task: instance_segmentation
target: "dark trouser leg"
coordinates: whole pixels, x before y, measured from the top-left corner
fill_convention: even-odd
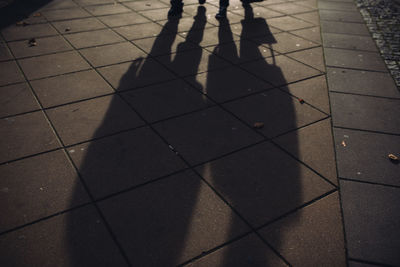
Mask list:
[[[168,13],[169,16],[173,16],[180,15],[182,13],[183,9],[183,4],[182,0],[172,0],[170,1],[171,7]]]

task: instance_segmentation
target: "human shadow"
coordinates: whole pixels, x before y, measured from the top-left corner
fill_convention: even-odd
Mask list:
[[[72,266],[115,266],[127,264],[134,266],[174,266],[182,264],[210,266],[277,266],[285,262],[278,253],[282,237],[280,232],[272,232],[266,237],[257,230],[301,205],[299,171],[295,162],[267,139],[295,128],[295,114],[290,97],[273,86],[287,84],[281,70],[275,63],[274,55],[267,61],[260,52],[260,45],[275,42],[265,20],[253,18],[251,9],[246,10],[246,17],[242,22],[242,31],[238,52],[229,23],[222,23],[219,28],[219,44],[209,58],[208,68],[217,70],[207,72],[206,86],[201,91],[232,117],[236,117],[251,126],[252,122],[265,121],[265,129],[248,129],[264,135],[264,141],[214,161],[203,163],[194,169],[175,149],[175,144],[158,132],[156,127],[136,110],[134,101],[129,101],[129,92],[160,90],[173,90],[174,86],[188,86],[183,83],[175,84],[171,77],[179,78],[178,66],[185,66],[187,73],[197,73],[204,49],[192,49],[187,46],[199,45],[203,37],[206,20],[204,7],[200,7],[185,41],[178,45],[176,53],[172,55],[172,47],[176,38],[180,19],[170,19],[155,39],[149,55],[161,50],[171,54],[161,61],[163,66],[176,74],[172,76],[154,72],[155,66],[160,64],[157,58],[141,58],[132,62],[121,78],[102,121],[95,134],[96,140],[74,146],[71,158],[77,168],[83,183],[92,196],[91,212],[82,212],[83,208],[69,213],[65,235],[68,240],[68,248]],[[266,124],[268,117],[273,116],[265,107],[268,103],[284,110],[286,122],[283,130]],[[256,74],[247,71],[241,60],[258,57]],[[229,89],[225,85],[227,77],[234,84],[242,86],[233,97],[229,96]],[[222,71],[214,67],[223,58],[237,62]],[[194,75],[184,79],[198,89],[202,86]],[[253,40],[254,25],[258,25],[263,33]],[[162,113],[163,105],[156,106],[151,101],[145,104]],[[226,96],[213,100],[213,95],[222,90]],[[224,70],[234,68],[234,74],[220,75]],[[200,100],[204,98],[195,88],[191,88]],[[247,89],[246,83],[254,85],[254,91]],[[291,135],[291,143],[296,143],[297,136]],[[220,250],[212,251],[225,243],[229,243]],[[268,83],[272,74],[275,85]],[[292,216],[286,227],[297,218]],[[224,199],[228,205],[218,198],[217,194]],[[122,118],[120,125],[114,123]],[[158,85],[151,85],[156,80]],[[211,128],[204,131],[213,132]]]

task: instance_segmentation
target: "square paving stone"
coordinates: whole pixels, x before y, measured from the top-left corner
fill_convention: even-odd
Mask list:
[[[103,5],[88,6],[84,8],[90,13],[95,16],[109,15],[123,13],[128,12],[132,11],[131,10],[124,6],[115,2],[113,3],[115,4]]]
[[[253,6],[252,9],[253,13],[255,17],[260,17],[266,19],[283,16],[283,14],[279,12],[271,10],[271,9],[263,7],[257,6]],[[240,5],[231,7],[234,10],[231,10],[231,8],[227,9],[231,12],[240,15],[245,15],[246,13],[245,9]]]
[[[396,86],[392,77],[389,73],[385,73],[365,71],[352,70],[348,69],[328,68],[327,70],[327,74],[329,85],[329,90],[336,92],[350,93],[395,98],[400,98],[400,94]]]
[[[194,49],[199,47],[197,45],[185,41],[185,39],[178,35],[174,34],[164,34],[160,36],[136,40],[132,42],[146,52],[153,56],[167,55],[168,54],[175,53],[179,50],[180,51],[184,51]]]
[[[314,26],[314,25],[308,22],[306,22],[302,20],[287,16],[283,16],[285,17],[272,18],[268,20],[268,25],[269,25],[284,31],[289,31],[301,29]]]
[[[2,175],[0,182],[0,186],[2,190],[1,200],[2,204],[0,208],[1,212],[4,216],[0,224],[0,233],[11,229],[57,213],[89,201],[89,198],[80,182],[76,172],[66,157],[63,151],[59,150],[57,151],[44,154],[0,166],[0,171]]]
[[[330,33],[347,34],[351,34],[363,36],[370,36],[370,34],[367,27],[366,27],[365,23],[362,22],[358,23],[338,22],[334,21],[321,21],[321,29],[323,33]]]
[[[339,2],[331,1],[318,1],[318,6],[320,10],[325,10],[323,9],[331,10],[350,11],[359,11],[354,3]]]
[[[82,6],[99,5],[106,4],[110,4],[115,2],[115,0],[75,0],[78,4]],[[120,2],[122,2],[121,0]]]
[[[134,10],[140,11],[143,10],[150,10],[154,9],[165,8],[169,7],[167,4],[157,0],[148,0],[144,1],[133,1],[124,3],[124,5],[125,5]]]
[[[351,267],[373,267],[378,265],[372,264],[368,264],[360,262],[355,261],[351,261],[351,260],[347,262],[349,263],[348,266]]]
[[[93,31],[106,28],[106,26],[104,25],[96,19],[91,17],[92,18],[88,18],[69,20],[54,22],[52,23],[55,28],[61,33],[65,33],[66,34],[79,32],[86,31]]]
[[[142,120],[138,116],[126,103],[121,100],[119,96],[113,95],[94,99],[47,110],[48,115],[65,145],[69,145],[100,137],[139,126],[143,124]]]
[[[318,7],[318,0],[302,0],[300,1],[296,1],[296,4],[298,4],[302,6],[305,6],[317,9]]]
[[[124,39],[110,29],[105,29],[101,30],[95,30],[86,32],[76,33],[65,35],[65,37],[74,47],[78,49],[82,48],[95,46],[109,44],[124,41]]]
[[[5,62],[0,62],[0,69],[2,70],[0,73],[0,86],[16,83],[20,82],[24,82],[25,80],[20,70],[15,62],[16,61],[7,61]]]
[[[64,52],[56,54],[40,56],[31,58],[23,59],[19,60],[20,65],[27,78],[31,80],[36,79],[57,75],[88,69],[90,68],[89,64],[75,51],[69,52]]]
[[[256,41],[250,40],[242,40],[234,42],[226,43],[220,45],[207,47],[205,49],[234,64],[239,64],[260,59],[268,57],[272,57],[276,54],[280,54],[271,49],[271,47],[266,47],[262,45],[264,42],[257,43]]]
[[[122,97],[128,101],[147,121],[152,122],[159,120],[161,120],[196,110],[205,108],[213,104],[207,98],[183,81],[181,79],[169,82],[155,85],[134,90],[122,94]]]
[[[29,87],[26,83],[22,83],[18,84],[0,87],[0,117],[3,117],[36,110],[41,109],[34,97]]]
[[[367,36],[358,36],[345,34],[329,33],[323,33],[323,41],[324,47],[335,48],[340,48],[356,50],[360,50],[376,52],[378,51],[375,43],[371,37]]]
[[[209,71],[220,68],[226,67],[230,64],[223,60],[207,51],[200,48],[187,51],[180,52],[178,46],[178,52],[175,54],[157,57],[157,58],[162,64],[181,77],[185,76],[192,75],[203,72]]]
[[[322,43],[321,38],[321,36],[320,27],[314,27],[312,28],[303,29],[292,31],[291,32],[291,33],[303,38],[313,41],[315,43],[320,44]]]
[[[143,58],[147,56],[147,54],[138,48],[130,42],[124,42],[122,43],[114,44],[84,49],[80,51],[85,58],[95,67],[97,67],[135,60],[139,58]]]
[[[159,21],[158,23],[162,25],[163,27],[164,28],[174,33],[179,32],[179,33],[188,32],[191,30],[202,30],[202,29],[215,27],[215,25],[206,22],[206,19],[205,17],[204,19],[205,21],[199,20],[196,21],[196,19],[192,17],[181,17],[183,18],[169,19],[165,21]]]
[[[73,19],[89,17],[91,16],[88,12],[83,9],[79,7],[79,8],[62,9],[52,10],[45,11],[41,12],[49,21],[57,21],[62,20]]]
[[[317,11],[313,11],[315,12],[311,12],[299,14],[294,15],[294,17],[311,23],[315,25],[319,25],[320,21],[319,12]]]
[[[276,86],[280,86],[307,78],[315,76],[321,73],[321,72],[289,58],[282,55],[271,58],[267,58],[252,62],[246,63],[241,66],[246,70],[258,77],[262,79],[271,83]]]
[[[323,51],[322,47],[317,47],[315,48],[309,49],[288,54],[286,55],[289,57],[297,60],[302,62],[303,63],[315,68],[323,72],[325,71],[325,64],[323,55]]]
[[[293,52],[299,50],[301,50],[313,47],[318,46],[318,44],[312,42],[296,36],[289,33],[283,32],[284,33],[280,33],[274,34],[274,39],[275,37],[276,42],[272,43],[271,47],[276,51],[283,53]]]
[[[393,162],[388,158],[388,154],[394,154],[399,156],[400,146],[400,137],[398,136],[372,133],[368,132],[340,129],[334,128],[337,159],[337,166],[340,178],[348,178],[362,181],[400,186],[400,165]]]
[[[144,59],[139,59],[130,63],[125,63],[99,68],[98,70],[105,79],[117,90],[126,90],[141,87],[175,79],[176,79],[175,75],[174,75],[158,62],[151,58]]]
[[[61,52],[72,50],[72,47],[60,36],[51,36],[53,37],[35,38],[37,45],[31,46],[27,40],[14,42],[9,42],[8,44],[15,57],[18,58],[28,57],[46,54]]]
[[[287,132],[314,122],[327,116],[308,105],[302,104],[296,99],[281,91],[276,89],[259,94],[251,96],[231,102],[224,105],[226,108],[245,121],[250,125],[254,125],[257,122],[263,122],[265,126],[258,131],[270,138]]]
[[[153,23],[147,23],[134,25],[118,27],[113,29],[124,37],[129,40],[133,40],[140,39],[148,37],[154,37],[158,36],[162,29],[162,27],[156,23],[152,22]]]
[[[49,107],[94,97],[114,92],[110,86],[93,70],[85,71],[62,75],[50,78],[32,81],[31,84],[42,105],[45,107]]]
[[[106,227],[102,221],[100,216],[92,206],[86,207],[62,214],[40,222],[6,234],[0,237],[0,249],[4,253],[0,260],[0,265],[5,266],[57,266],[69,265],[76,266],[127,266],[117,247],[114,243]]]
[[[138,11],[139,14],[153,21],[157,21],[166,20],[168,19],[168,12],[170,8],[171,7],[166,7],[168,8],[156,9],[146,10],[142,11]],[[182,16],[188,16],[184,13],[182,13]]]
[[[167,178],[106,200],[99,203],[101,209],[114,232],[120,242],[133,266],[142,266],[146,265],[159,266],[175,266],[186,261],[230,240],[235,237],[249,230],[236,214],[197,176],[187,171]]]
[[[4,61],[13,59],[13,58],[5,42],[1,39],[0,40],[0,61]]]
[[[224,27],[230,30],[236,35],[240,36],[240,40],[247,39],[251,39],[257,37],[259,41],[261,37],[264,37],[264,43],[274,43],[275,39],[273,38],[273,34],[280,32],[282,31],[269,25],[269,21],[268,24],[264,18],[256,18],[254,19],[244,20],[240,23],[230,25]]]
[[[263,139],[262,138],[238,120],[225,111],[216,107],[201,111],[181,117],[154,124],[155,129],[192,165],[207,161],[259,141]]]
[[[56,9],[73,8],[78,7],[78,5],[74,2],[71,0],[54,0],[44,5],[41,9],[44,10]]]
[[[222,102],[247,95],[256,92],[272,88],[271,85],[257,78],[245,71],[237,67],[231,67],[199,74],[196,76],[188,77],[185,79],[198,89],[202,91],[202,93],[207,95],[217,102]]]
[[[0,136],[3,136],[0,140],[0,162],[5,162],[38,153],[54,149],[59,147],[59,144],[49,124],[46,120],[42,112],[34,112],[0,120]]]
[[[326,119],[306,127],[274,139],[274,141],[287,151],[306,164],[318,173],[330,181],[334,184],[337,184],[337,177],[335,159],[335,154],[330,120]]]
[[[345,246],[341,214],[338,193],[334,193],[329,195],[266,227],[260,231],[261,235],[276,248],[281,255],[293,266],[346,266],[346,259]]]
[[[400,227],[400,205],[400,192],[399,188],[375,185],[346,181],[341,181],[341,196],[346,234],[347,245],[349,257],[362,260],[396,266],[400,264],[400,258],[398,252],[400,245],[400,233],[398,230]]]
[[[324,48],[326,65],[332,67],[352,68],[366,70],[380,71],[387,72],[387,68],[380,54],[379,53],[360,51],[356,51],[340,49],[328,48]]]
[[[316,107],[326,114],[330,114],[330,106],[329,101],[328,90],[325,76],[319,76],[317,77],[298,82],[290,84],[282,88],[284,90],[288,92],[297,98],[302,99],[307,103],[311,104],[312,106]]]
[[[94,197],[98,198],[145,183],[180,170],[186,167],[182,160],[164,143],[162,139],[149,128],[145,127],[94,141],[69,148],[68,151],[79,171]]]
[[[226,266],[238,267],[245,266],[287,266],[263,241],[253,234],[252,234],[219,249],[206,256],[186,265],[191,267]]]
[[[198,167],[197,170],[224,199],[238,211],[252,226],[256,228],[287,213],[308,202],[333,189],[333,186],[329,184],[303,165],[293,159],[285,153],[269,143],[262,143]]]
[[[150,20],[138,14],[138,13],[131,12],[129,13],[117,14],[99,17],[98,18],[105,24],[110,27],[116,27],[128,25],[133,24],[146,23],[150,22]]]
[[[312,8],[304,6],[298,5],[296,3],[292,3],[288,2],[290,3],[282,3],[271,5],[270,5],[267,7],[275,11],[277,11],[283,13],[287,15],[292,15],[294,14],[308,12],[313,10]]]
[[[396,116],[400,111],[400,100],[379,98],[336,93],[331,93],[330,97],[332,108],[333,125],[335,126],[356,129],[369,130],[395,134],[400,134],[400,116]]]
[[[364,23],[363,19],[358,11],[346,11],[326,10],[319,10],[320,17],[321,21],[332,21],[345,22],[349,22]]]
[[[26,39],[42,37],[47,36],[57,35],[57,31],[48,23],[44,23],[46,24],[39,24],[23,26],[19,26],[13,25],[6,28],[1,31],[1,32],[3,36],[6,41],[12,41]]]
[[[233,33],[231,32],[226,30],[226,27],[221,26],[219,27],[214,27],[195,31],[191,31],[186,34],[186,39],[189,41],[194,43],[199,46],[204,47],[221,44],[234,41],[239,40],[239,36],[231,34]]]

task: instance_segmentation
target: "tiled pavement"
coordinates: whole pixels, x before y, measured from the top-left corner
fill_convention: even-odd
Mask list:
[[[378,265],[399,266],[400,230],[400,194],[399,165],[386,158],[389,153],[400,154],[399,92],[388,72],[353,2],[344,0],[302,1],[268,0],[253,3],[251,9],[243,10],[239,1],[230,1],[228,20],[220,24],[214,17],[219,5],[216,0],[210,0],[201,8],[195,0],[185,1],[183,18],[168,21],[166,16],[169,5],[168,0],[53,0],[24,6],[3,8],[0,55],[0,204],[0,266],[172,266],[182,264],[192,266],[365,266]],[[16,25],[15,9],[20,20],[22,14],[28,14],[25,26]],[[30,38],[35,38],[36,46],[29,46]]]

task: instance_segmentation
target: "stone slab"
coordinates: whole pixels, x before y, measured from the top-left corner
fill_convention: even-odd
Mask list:
[[[189,85],[181,80],[175,80],[170,82],[164,83],[129,91],[122,94],[122,97],[132,105],[135,110],[149,122],[153,122],[176,116],[197,110],[206,108],[213,104],[208,99]]]
[[[186,167],[183,162],[168,146],[164,141],[149,128],[146,127],[105,138],[92,142],[86,143],[69,148],[68,152],[72,158],[77,167],[79,172],[88,186],[90,191],[96,199],[145,183],[180,170]]]
[[[400,235],[398,230],[400,226],[399,209],[400,197],[399,188],[397,188],[346,181],[341,181],[341,195],[347,244],[349,257],[362,260],[380,263],[395,266],[400,264],[400,258],[397,252],[400,245]]]
[[[333,187],[303,165],[270,143],[265,142],[200,166],[196,169],[219,194],[246,220],[255,228],[257,228],[293,210],[307,202],[333,189]]]
[[[115,133],[124,130],[137,127],[144,123],[133,110],[117,95],[112,96],[107,96],[63,106],[52,109],[46,111],[58,134],[65,145],[70,145]]]
[[[259,141],[263,139],[241,122],[225,111],[220,108],[215,107],[177,118],[155,124],[154,127],[175,149],[179,153],[192,165],[204,162],[231,152],[235,150]]]
[[[112,87],[97,73],[93,70],[88,70],[70,74],[66,74],[54,77],[32,81],[31,84],[42,105],[45,107],[49,107],[63,104],[103,95],[113,93]]]
[[[347,11],[327,10],[320,10],[319,12],[321,21],[330,21],[347,22],[364,23],[363,19],[358,11]]]
[[[83,9],[79,7],[76,8],[64,9],[48,10],[41,12],[46,18],[49,21],[58,21],[62,20],[75,19],[89,17],[91,16],[88,12]]]
[[[335,140],[337,159],[337,164],[339,177],[353,179],[368,182],[400,186],[400,165],[393,162],[388,158],[389,153],[399,156],[400,146],[400,136],[371,133],[367,132],[341,129],[334,129]]]
[[[250,230],[217,195],[198,176],[186,171],[148,185],[141,187],[107,200],[100,202],[100,207],[110,225],[125,251],[133,266],[143,266],[149,264],[155,266],[175,266],[218,246],[245,232]]]
[[[69,52],[64,52],[56,54],[39,56],[35,57],[18,60],[22,70],[25,74],[29,80],[37,79],[68,73],[84,70],[86,70],[90,68],[89,64],[75,51]],[[37,67],[40,66],[40,68]]]
[[[346,258],[344,237],[338,193],[334,193],[329,195],[266,227],[260,231],[262,235],[269,242],[288,260],[291,265],[296,266],[304,265],[307,266],[347,266]]]
[[[330,97],[332,108],[333,125],[335,126],[356,129],[376,131],[395,134],[400,134],[400,117],[396,115],[400,110],[400,99],[387,99],[363,96],[335,93],[331,93]]]
[[[351,68],[363,70],[369,70],[376,71],[387,72],[387,68],[382,58],[379,53],[360,51],[349,50],[332,48],[324,48],[325,56],[326,66],[333,67]]]
[[[65,34],[75,33],[79,32],[88,31],[93,31],[106,28],[106,26],[104,25],[95,18],[91,17],[87,18],[79,19],[77,19],[53,22],[52,24],[60,33]]]
[[[77,49],[102,45],[120,42],[124,41],[124,39],[110,29],[103,29],[99,30],[94,30],[85,32],[75,33],[65,35],[65,38]]]
[[[25,80],[20,70],[15,61],[7,61],[3,62],[0,62],[0,67],[2,71],[0,73],[0,86],[8,85],[10,84],[24,82]]]
[[[47,36],[57,35],[57,33],[55,29],[48,23],[44,23],[46,24],[36,24],[24,26],[19,26],[13,25],[6,28],[1,31],[2,34],[5,40],[8,41],[22,40],[26,39],[42,37]]]
[[[0,208],[2,214],[8,214],[2,218],[0,225],[0,232],[12,229],[74,207],[90,201],[88,196],[79,180],[78,176],[62,150],[48,153],[3,165],[0,166],[0,170],[2,174],[2,178],[0,182],[2,204]]]
[[[361,50],[366,51],[377,52],[378,50],[376,45],[372,38],[368,36],[364,36],[333,33],[323,33],[322,35],[323,39],[323,43],[324,47],[333,48],[340,48],[354,50]]]
[[[113,241],[105,225],[100,216],[92,206],[88,206],[77,210],[59,215],[52,218],[7,234],[0,237],[0,248],[4,255],[0,259],[0,265],[5,266],[25,266],[30,265],[51,267],[56,266],[69,265],[76,266],[80,265],[85,266],[105,266],[109,265],[128,266],[120,253],[118,248]]]
[[[331,68],[327,68],[327,76],[329,84],[329,90],[335,92],[349,93],[366,95],[386,97],[391,98],[400,98],[400,93],[398,89],[395,84],[393,79],[389,73],[374,72],[368,71],[362,71],[347,69]]]
[[[114,4],[98,5],[89,6],[85,7],[85,11],[86,10],[90,13],[95,16],[109,15],[123,13],[131,11],[131,10],[124,6],[116,2],[112,3]]]
[[[103,23],[110,27],[116,27],[134,24],[146,23],[150,22],[150,20],[136,13],[131,12],[131,13],[116,14],[112,15],[98,17]]]
[[[34,97],[31,91],[29,86],[25,83],[20,83],[18,84],[0,87],[0,117],[3,117],[36,110],[41,109]]]
[[[346,22],[330,21],[321,21],[321,29],[323,33],[331,33],[344,34],[355,35],[366,36],[370,36],[368,29],[364,23],[350,23]]]
[[[0,162],[5,162],[42,152],[58,148],[60,146],[51,128],[42,112],[34,112],[0,120],[0,136],[3,136],[0,140]]]

